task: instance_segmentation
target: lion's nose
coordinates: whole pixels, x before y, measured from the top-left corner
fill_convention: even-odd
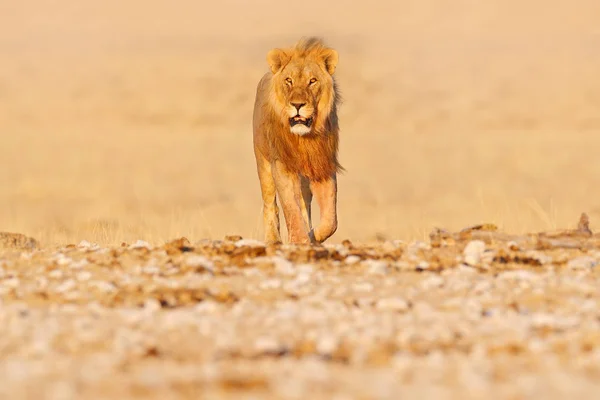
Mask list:
[[[302,108],[307,103],[302,103],[292,102],[291,104],[296,108],[299,113],[300,108]]]

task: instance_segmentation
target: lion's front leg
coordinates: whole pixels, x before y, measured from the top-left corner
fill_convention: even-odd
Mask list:
[[[308,228],[304,220],[301,205],[303,200],[300,176],[287,170],[280,161],[276,160],[272,165],[272,169],[278,196],[283,210],[290,243],[310,243]]]
[[[255,149],[258,175],[263,203],[263,220],[265,232],[265,239],[267,243],[281,243],[280,232],[279,212],[276,201],[276,190],[270,163],[260,152]]]
[[[311,231],[311,238],[318,243],[322,243],[334,234],[337,229],[337,178],[335,174],[329,179],[318,182],[311,182],[311,188],[320,209],[320,222],[318,227]]]
[[[312,229],[311,212],[311,204],[313,195],[310,186],[310,182],[308,178],[303,176],[299,179],[301,179],[301,184],[302,200],[300,204],[303,217],[306,225],[309,231],[313,230]]]

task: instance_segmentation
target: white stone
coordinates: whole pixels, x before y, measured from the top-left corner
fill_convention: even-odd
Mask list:
[[[137,241],[129,246],[130,249],[144,248],[151,249],[151,247],[149,243],[145,241],[141,240],[137,240]]]
[[[337,348],[339,344],[339,340],[335,336],[331,335],[324,335],[318,339],[316,345],[316,349],[318,353],[327,355],[333,353]]]
[[[200,255],[193,255],[186,258],[184,262],[188,266],[194,268],[202,268],[210,272],[214,272],[214,263],[208,258],[204,256]]]
[[[373,291],[374,288],[372,284],[367,282],[362,282],[360,283],[356,283],[353,285],[353,289],[356,291],[365,292],[369,292]]]
[[[271,260],[274,264],[275,271],[278,273],[286,275],[293,275],[297,272],[293,265],[290,261],[282,257],[277,256],[273,256]]]
[[[264,247],[266,243],[257,240],[251,239],[242,239],[235,242],[235,245],[238,247],[246,246],[251,247]]]
[[[478,240],[473,240],[468,243],[463,252],[464,261],[467,265],[474,266],[480,264],[483,254],[485,251],[485,242]]]
[[[351,265],[358,263],[361,260],[359,256],[353,255],[349,255],[351,256],[346,257],[344,261],[346,264]]]
[[[370,274],[383,275],[387,274],[388,270],[388,267],[386,262],[385,261],[377,260],[366,260],[362,263],[365,264],[369,269],[368,273],[369,272]]]
[[[72,279],[68,279],[56,287],[55,291],[59,293],[64,293],[69,291],[75,288],[76,286],[76,282]]]
[[[588,256],[580,256],[569,261],[567,265],[567,267],[574,269],[590,269],[594,267],[598,264],[598,261],[592,257]]]
[[[280,288],[282,284],[280,279],[269,279],[260,283],[259,286],[262,290],[275,289],[276,289]]]
[[[261,352],[274,352],[279,351],[280,345],[276,339],[268,337],[260,337],[255,340],[254,347],[257,351]]]
[[[409,309],[409,303],[405,299],[398,297],[393,297],[391,298],[384,298],[377,301],[376,306],[377,309],[383,310],[404,311]]]
[[[77,279],[80,281],[88,281],[92,276],[92,274],[88,271],[82,271],[77,274]]]
[[[88,265],[90,263],[85,259],[80,259],[82,260],[75,261],[70,264],[70,268],[73,269],[80,269]]]

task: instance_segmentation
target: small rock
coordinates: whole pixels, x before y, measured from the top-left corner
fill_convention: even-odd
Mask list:
[[[402,260],[400,261],[398,261],[393,264],[396,270],[403,271],[413,270],[412,269],[412,267],[410,263],[406,261]]]
[[[272,258],[276,272],[285,275],[294,275],[296,272],[296,270],[291,262],[285,258],[276,256]]]
[[[66,265],[71,264],[73,260],[69,257],[68,257],[61,253],[59,253],[56,257],[56,262],[57,264],[62,266]]]
[[[202,313],[209,314],[215,313],[218,309],[219,304],[216,302],[211,300],[207,300],[200,303],[194,307],[196,312]]]
[[[82,271],[77,274],[77,279],[80,281],[88,281],[92,276],[92,274],[88,271]]]
[[[132,249],[145,248],[150,250],[151,248],[150,244],[148,242],[141,240],[137,240],[136,242],[129,246],[129,249]]]
[[[53,270],[48,273],[48,277],[55,279],[59,279],[63,277],[64,273],[60,269],[56,269],[54,270]]]
[[[424,260],[421,260],[417,263],[416,268],[418,270],[424,270],[429,269],[430,265],[429,262],[428,262]]]
[[[544,265],[552,263],[553,259],[551,256],[539,251],[531,250],[526,252],[525,251],[525,256],[533,260],[537,261],[540,265]]]
[[[521,248],[519,244],[517,242],[513,241],[509,241],[508,243],[507,241],[507,246],[510,250],[515,251],[521,250]]]
[[[243,240],[243,237],[239,235],[227,235],[224,237],[224,241],[238,242],[239,241]]]
[[[88,265],[89,263],[86,259],[82,259],[71,263],[70,266],[71,269],[80,269]]]
[[[353,255],[349,255],[351,256],[346,257],[344,261],[346,264],[351,265],[358,263],[361,260],[359,256]]]
[[[84,249],[88,249],[92,247],[92,244],[86,240],[82,240],[78,245],[77,247],[80,248]]]
[[[369,274],[383,275],[387,274],[388,270],[387,263],[383,261],[377,260],[366,260],[365,259],[364,264],[369,267]]]
[[[259,287],[263,290],[273,289],[277,289],[281,287],[282,284],[280,279],[269,279],[260,283]]]
[[[516,280],[527,281],[531,281],[535,279],[537,275],[532,272],[525,270],[516,270],[510,271],[503,272],[498,275],[498,279]]]
[[[142,272],[149,275],[155,275],[161,272],[159,267],[154,265],[150,265],[142,268]]]
[[[478,265],[481,261],[483,254],[485,251],[485,242],[478,240],[473,240],[468,243],[463,252],[464,261],[467,265],[474,266]]]
[[[254,347],[258,352],[262,353],[266,353],[277,352],[281,347],[277,340],[273,338],[267,337],[260,337],[254,342]]]
[[[251,239],[241,239],[235,242],[236,247],[248,246],[249,247],[265,247],[265,243],[257,240]]]
[[[363,282],[361,283],[356,283],[353,285],[353,289],[356,291],[365,292],[369,292],[373,291],[374,288],[372,284],[367,282]]]
[[[198,255],[193,255],[186,258],[185,261],[185,265],[194,268],[201,268],[210,272],[214,272],[214,264],[211,260],[204,256]]]
[[[404,311],[409,309],[409,303],[402,298],[396,297],[394,298],[384,298],[377,301],[376,308],[382,310]]]
[[[9,278],[11,279],[6,279],[3,281],[2,282],[3,285],[8,287],[15,288],[19,286],[20,285],[20,281],[19,278]]]
[[[425,290],[428,290],[442,287],[444,283],[444,279],[441,277],[436,275],[429,277],[429,278],[422,281],[420,286]]]
[[[300,264],[302,265],[298,265],[297,268],[298,273],[309,274],[309,275],[314,273],[314,266],[310,264]]]
[[[75,288],[76,286],[76,282],[72,279],[68,279],[56,287],[55,291],[59,293],[64,293],[69,291]]]
[[[339,344],[339,340],[335,336],[331,335],[326,335],[319,338],[316,343],[316,349],[319,354],[326,355],[332,354],[337,348]]]
[[[296,278],[293,282],[298,286],[306,284],[311,281],[311,274],[306,272],[301,272],[303,273],[299,273]]]
[[[95,281],[93,284],[96,288],[103,292],[113,292],[117,290],[116,286],[113,284],[109,282],[103,281]]]
[[[567,265],[568,268],[577,269],[590,269],[594,267],[598,264],[598,261],[592,257],[588,256],[580,256],[569,261]]]
[[[144,302],[144,307],[143,305],[144,310],[150,313],[152,313],[156,312],[161,309],[161,305],[159,301],[155,299],[146,299]]]

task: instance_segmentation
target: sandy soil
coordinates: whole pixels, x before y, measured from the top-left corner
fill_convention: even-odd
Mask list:
[[[599,181],[600,108],[600,2],[588,0],[566,2],[528,1],[380,1],[371,5],[338,1],[304,2],[300,13],[268,1],[225,0],[208,5],[195,1],[75,1],[24,0],[0,4],[0,185],[0,230],[24,232],[48,245],[72,243],[84,239],[108,245],[141,239],[157,244],[181,235],[196,240],[234,234],[261,239],[260,198],[251,147],[251,112],[256,83],[267,68],[265,56],[269,48],[293,43],[302,35],[319,34],[341,53],[338,75],[345,101],[341,109],[342,140],[340,158],[348,172],[340,180],[340,227],[332,242],[339,243],[345,238],[363,242],[379,237],[424,239],[435,225],[457,229],[473,223],[494,222],[513,233],[564,227],[585,210],[593,218],[600,217],[595,182]]]
[[[85,242],[55,249],[5,249],[0,256],[0,394],[3,398],[42,399],[160,398],[285,399],[449,399],[594,398],[600,390],[600,318],[598,311],[600,276],[600,239],[583,224],[576,230],[519,236],[504,233],[489,225],[470,228],[456,233],[436,229],[427,242],[390,241],[371,246],[347,242],[320,247],[266,246],[259,241],[237,237],[191,243],[185,237],[157,247],[141,241],[109,248]]]

